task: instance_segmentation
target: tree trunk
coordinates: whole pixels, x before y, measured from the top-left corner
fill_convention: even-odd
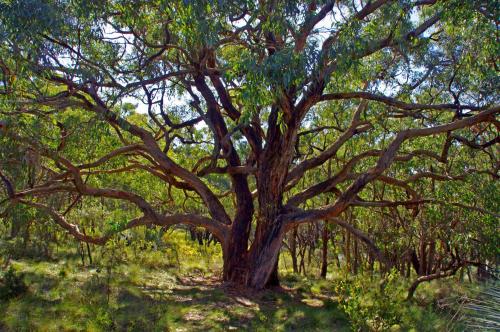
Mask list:
[[[86,242],[87,255],[88,255],[89,263],[90,267],[93,263],[92,256],[91,252],[90,243]],[[84,227],[82,227],[82,231],[85,236],[86,234],[86,232]]]
[[[426,274],[428,275],[434,273],[434,269],[435,251],[435,245],[436,245],[435,241],[432,241],[429,245],[429,250],[428,254],[427,265]]]
[[[282,241],[285,234],[283,221],[280,216],[283,206],[283,194],[285,187],[288,169],[293,156],[299,122],[287,123],[288,129],[284,135],[281,131],[281,126],[278,120],[278,108],[273,108],[269,118],[269,127],[266,137],[267,145],[258,158],[258,170],[256,175],[259,207],[255,235],[251,247],[247,251],[248,237],[252,216],[243,215],[239,223],[237,217],[233,223],[230,239],[225,247],[225,260],[224,275],[225,279],[236,281],[241,284],[243,280],[246,287],[257,289],[262,289],[270,285],[276,285],[278,281],[278,257]],[[247,197],[241,197],[240,204],[250,204],[252,197],[248,190]],[[252,213],[254,209],[248,208],[244,210]]]
[[[354,257],[353,266],[353,270],[352,270],[354,274],[357,274],[360,263],[359,264],[360,258],[359,250],[358,246],[358,242],[357,238],[353,238],[353,251]]]
[[[226,281],[241,285],[246,285],[248,278],[248,265],[247,250],[248,236],[244,230],[240,230],[233,228],[229,239],[223,244],[224,250],[223,281]]]
[[[26,250],[29,242],[30,240],[30,227],[33,221],[31,219],[27,224],[24,232],[23,241],[23,249]]]
[[[276,263],[267,282],[265,286],[266,288],[275,287],[279,287],[280,285],[278,272],[279,254],[276,261]]]
[[[223,269],[223,280],[237,285],[246,286],[248,278],[248,267],[247,263],[246,252],[244,256],[231,253],[231,248],[226,248],[224,256]]]
[[[278,282],[277,269],[279,252],[284,234],[283,226],[280,218],[271,223],[265,222],[258,224],[255,237],[249,252],[249,272],[247,282],[247,286],[257,289],[262,289],[269,285],[276,285]]]
[[[293,272],[295,273],[299,273],[299,271],[297,261],[297,239],[296,241],[297,235],[297,228],[296,226],[293,230],[291,237],[290,250],[291,255],[292,259]]]
[[[422,276],[426,275],[427,261],[426,244],[424,240],[425,239],[420,239],[420,245],[419,249],[420,253],[420,267],[418,273],[421,277]]]
[[[350,245],[351,239],[350,232],[346,231],[345,230],[346,235],[345,233],[344,252],[346,268],[346,271],[352,272],[351,271],[352,266],[351,261],[351,252]]]
[[[21,223],[17,218],[13,218],[13,220],[11,223],[10,235],[8,239],[13,239],[17,236],[21,229]]]
[[[278,269],[278,260],[279,252],[284,234],[280,221],[266,224],[270,227],[269,231],[263,232],[264,231],[257,232],[250,250],[246,249],[247,241],[241,241],[246,235],[233,231],[228,239],[223,244],[224,261],[223,272],[223,280],[242,287],[247,287],[257,289],[261,289],[274,286],[279,286]]]
[[[321,271],[320,275],[322,278],[326,278],[327,273],[328,261],[328,242],[329,238],[328,229],[328,225],[327,221],[325,221],[322,233],[322,260]]]
[[[411,252],[411,256],[410,257],[412,265],[416,273],[420,275],[419,273],[420,271],[420,267],[421,265],[417,254],[415,249],[414,248]]]

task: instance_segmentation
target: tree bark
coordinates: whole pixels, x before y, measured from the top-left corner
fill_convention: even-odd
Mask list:
[[[322,232],[322,260],[321,271],[320,275],[322,278],[326,278],[328,265],[328,243],[329,237],[328,224],[325,220]]]
[[[350,232],[346,231],[345,232],[344,251],[344,253],[346,268],[347,271],[351,272],[352,265],[351,262],[351,252],[350,245],[351,239]]]
[[[224,247],[224,256],[223,277],[224,281],[232,282],[238,284],[246,285],[248,278],[248,256],[247,251],[249,232],[249,227],[246,226],[244,222],[234,224],[231,230],[229,238],[223,245]],[[251,225],[249,221],[247,225]]]
[[[278,256],[274,267],[268,280],[265,286],[266,288],[275,287],[279,287],[280,285],[278,270],[279,256]]]
[[[297,261],[297,239],[296,241],[297,235],[297,227],[295,227],[292,232],[291,239],[290,247],[290,251],[292,259],[293,272],[295,273],[299,273],[299,271]]]
[[[412,299],[417,288],[420,284],[420,283],[448,277],[454,275],[462,265],[458,265],[458,266],[452,268],[448,270],[435,273],[430,275],[426,275],[418,277],[412,284],[408,290],[407,299],[408,300]]]
[[[261,226],[267,226],[267,230],[263,232],[261,227],[261,232],[257,229],[256,235],[249,252],[249,270],[247,282],[247,286],[256,289],[264,289],[269,284],[274,285],[278,282],[277,273],[278,256],[284,234],[282,222],[279,218],[274,222],[270,223],[262,223]]]
[[[250,250],[246,249],[248,239],[246,233],[235,231],[231,232],[229,238],[223,244],[223,280],[238,286],[256,289],[261,289],[269,287],[279,286],[278,269],[278,259],[280,247],[285,233],[280,221],[272,223],[265,223],[270,227],[269,231],[257,233],[252,243]]]

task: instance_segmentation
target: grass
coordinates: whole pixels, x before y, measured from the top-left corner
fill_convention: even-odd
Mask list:
[[[311,268],[309,277],[295,275],[289,271],[285,259],[281,260],[280,272],[283,288],[253,293],[228,287],[220,282],[222,257],[219,246],[200,246],[189,240],[183,232],[174,231],[168,234],[161,249],[154,249],[141,243],[134,247],[117,241],[110,246],[93,248],[93,266],[84,266],[72,246],[59,246],[51,259],[22,258],[5,254],[13,246],[0,241],[1,257],[17,257],[8,263],[17,271],[24,273],[29,292],[9,300],[0,300],[0,331],[252,331],[348,331],[356,329],[378,331],[426,331],[447,330],[448,322],[455,313],[450,306],[440,310],[440,300],[457,293],[465,294],[464,284],[456,280],[438,280],[421,285],[413,302],[404,302],[408,282],[396,277],[380,294],[380,275],[352,275],[332,267],[327,280],[315,279],[316,271]],[[8,262],[0,262],[4,268]]]
[[[25,294],[9,301],[0,302],[0,330],[19,331],[201,331],[349,331],[349,322],[333,297],[301,289],[265,291],[252,295],[222,285],[217,279],[197,274],[178,275],[175,269],[152,269],[132,263],[122,264],[112,270],[109,287],[106,272],[81,266],[74,262],[39,262],[32,260],[19,260],[10,262],[17,271],[23,271],[30,290]]]

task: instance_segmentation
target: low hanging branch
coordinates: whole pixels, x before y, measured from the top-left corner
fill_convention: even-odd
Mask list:
[[[453,266],[448,269],[445,271],[440,271],[430,275],[421,276],[416,279],[411,285],[409,289],[408,288],[407,300],[411,300],[413,297],[416,290],[420,284],[424,282],[428,282],[433,280],[440,279],[448,277],[455,275],[457,271],[461,268],[465,266],[465,264],[460,264]]]
[[[49,23],[44,16],[27,18],[14,3],[3,4],[0,19],[6,27],[0,47],[3,89],[0,95],[0,113],[7,120],[0,123],[0,136],[10,147],[0,146],[0,159],[16,159],[24,167],[22,158],[10,152],[31,149],[41,156],[42,172],[32,168],[32,187],[24,185],[22,177],[10,180],[12,165],[2,160],[0,177],[7,192],[3,202],[23,204],[44,211],[78,240],[102,244],[109,238],[89,238],[65,218],[50,201],[61,193],[119,201],[142,216],[129,222],[126,227],[188,224],[206,228],[221,240],[224,262],[223,279],[259,289],[276,281],[279,252],[285,233],[299,224],[331,219],[357,236],[381,261],[388,261],[374,244],[376,239],[336,218],[356,207],[379,212],[388,207],[423,207],[443,201],[419,187],[421,183],[455,181],[470,169],[482,169],[473,176],[498,176],[497,150],[500,106],[494,93],[483,93],[496,82],[485,59],[495,58],[485,43],[496,43],[487,15],[476,17],[474,5],[463,7],[459,2],[415,1],[410,3],[381,0],[362,3],[342,1],[309,2],[261,1],[249,6],[174,0],[166,6],[141,1],[132,9],[119,1],[87,7],[76,1],[48,5],[53,15]],[[452,23],[456,17],[467,17],[464,28],[452,35],[440,26]],[[324,207],[299,209],[329,195],[335,196]],[[441,152],[432,150],[438,135],[446,135]],[[478,59],[474,66],[462,66],[463,60],[473,56]],[[447,203],[457,209],[468,209],[467,203]],[[46,26],[64,26],[64,34]],[[474,156],[463,153],[467,148],[478,152]],[[141,100],[135,110],[129,100]],[[399,92],[396,97],[387,96],[387,91]],[[426,5],[425,12],[414,9]],[[34,3],[34,9],[47,10]],[[483,157],[493,166],[489,170]]]
[[[336,224],[340,226],[345,229],[363,242],[375,256],[380,262],[386,264],[388,270],[392,264],[389,260],[376,245],[374,241],[366,234],[361,231],[350,224],[339,218],[332,218],[331,220]]]

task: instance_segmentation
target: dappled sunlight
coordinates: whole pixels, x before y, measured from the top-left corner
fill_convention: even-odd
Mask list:
[[[499,280],[500,154],[499,1],[469,0],[118,0],[107,1],[29,0],[0,0],[0,331],[186,331],[356,331],[461,331],[486,317],[489,327],[499,311],[488,295]]]

